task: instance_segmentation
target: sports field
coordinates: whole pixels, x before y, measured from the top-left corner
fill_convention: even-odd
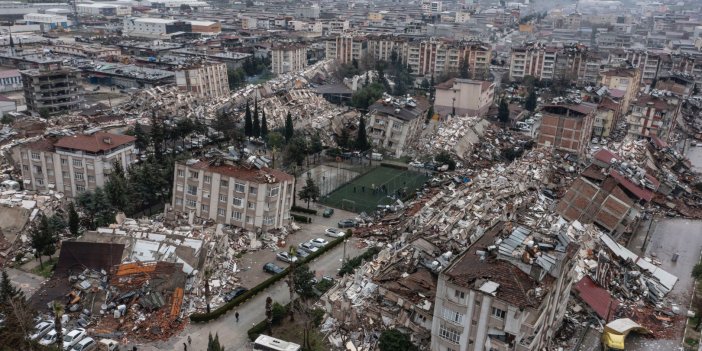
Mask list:
[[[376,210],[378,205],[387,205],[395,203],[397,198],[401,198],[408,194],[411,194],[423,184],[428,178],[426,174],[413,171],[405,170],[382,166],[379,166],[341,186],[322,199],[322,203],[329,206],[359,213],[362,212],[370,213]]]

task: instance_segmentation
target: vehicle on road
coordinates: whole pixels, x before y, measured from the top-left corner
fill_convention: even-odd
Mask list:
[[[344,219],[338,222],[338,227],[341,228],[348,228],[357,227],[358,225],[358,224],[355,220],[351,219]]]
[[[290,253],[286,251],[281,251],[276,254],[276,258],[281,261],[288,263],[296,262],[297,261],[297,257],[290,255]]]
[[[30,339],[33,340],[38,340],[51,331],[54,327],[54,322],[52,321],[42,321],[35,326],[34,332],[30,335]]]
[[[233,290],[229,292],[224,295],[224,299],[227,303],[228,302],[239,296],[247,291],[248,291],[248,289],[244,287],[238,287]]]
[[[336,228],[327,228],[325,231],[325,235],[329,237],[337,238],[345,236],[345,232]]]
[[[326,218],[330,218],[334,213],[334,209],[330,208],[326,208],[323,213],[323,217]]]
[[[313,253],[318,251],[320,249],[314,245],[310,242],[306,242],[298,245],[299,250],[297,251],[305,251],[309,253]]]
[[[270,262],[268,263],[266,263],[263,267],[264,272],[270,273],[273,274],[278,274],[283,272],[285,270],[274,263]]]
[[[328,241],[322,238],[318,238],[311,240],[309,243],[314,246],[318,248],[320,248],[326,246],[328,243]]]
[[[63,336],[63,350],[67,351],[81,340],[86,336],[86,330],[82,328],[78,328],[71,331],[67,334]]]

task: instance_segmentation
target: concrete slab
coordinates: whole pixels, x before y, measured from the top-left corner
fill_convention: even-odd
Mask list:
[[[46,279],[42,277],[37,275],[12,268],[6,268],[7,273],[11,281],[14,285],[22,290],[27,298],[31,297],[39,288],[40,286]]]

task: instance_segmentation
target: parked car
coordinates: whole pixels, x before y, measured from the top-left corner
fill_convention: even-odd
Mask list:
[[[63,350],[70,350],[72,346],[76,344],[86,336],[86,330],[82,328],[78,328],[71,331],[67,334],[63,336]]]
[[[98,343],[98,351],[117,351],[120,344],[116,341],[111,339],[101,339]]]
[[[93,350],[97,348],[97,344],[94,339],[90,337],[85,337],[87,338],[82,339],[71,348],[71,351],[89,351]]]
[[[248,289],[244,287],[238,287],[224,295],[224,299],[227,303],[228,302],[248,291]]]
[[[409,166],[417,168],[423,168],[424,166],[425,165],[421,162],[417,161],[411,161],[409,164]]]
[[[350,228],[355,227],[357,226],[357,222],[355,220],[351,219],[344,219],[338,222],[338,227],[341,228]]]
[[[57,340],[57,336],[58,336],[56,329],[51,329],[39,342],[40,344],[46,346],[54,344]],[[61,335],[66,335],[67,331],[64,327]]]
[[[277,259],[287,263],[295,262],[297,261],[297,257],[292,256],[286,251],[281,251],[276,254],[276,257]]]
[[[323,213],[323,217],[328,218],[330,218],[334,213],[334,209],[330,208],[326,208]]]
[[[264,272],[270,273],[273,274],[277,274],[282,273],[284,269],[275,264],[276,263],[268,262],[270,263],[266,263],[263,267]]]
[[[42,321],[35,326],[34,332],[30,335],[30,339],[33,340],[38,340],[40,339],[50,331],[54,328],[54,322],[52,321]]]
[[[300,259],[304,259],[308,257],[310,254],[309,252],[302,250],[297,250],[296,252],[296,256]]]
[[[310,242],[306,242],[298,245],[299,250],[297,251],[305,251],[309,253],[313,253],[318,251],[319,249]]]
[[[326,246],[328,243],[328,241],[322,238],[318,238],[311,240],[309,243],[318,248],[320,248]]]
[[[345,232],[336,228],[327,228],[325,231],[325,235],[331,237],[335,238],[342,237],[345,235]]]

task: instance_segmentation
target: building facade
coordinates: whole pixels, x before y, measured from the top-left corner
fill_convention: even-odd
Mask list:
[[[538,146],[552,147],[557,150],[573,154],[579,157],[584,157],[591,136],[597,105],[585,102],[578,104],[548,105],[541,109],[542,116],[538,139]]]
[[[44,30],[56,29],[57,28],[68,28],[69,24],[68,18],[66,16],[53,14],[35,13],[30,13],[23,16],[27,24],[36,24],[44,26]]]
[[[331,40],[327,40],[325,43],[326,59],[336,59],[341,64],[346,64],[351,63],[354,59],[358,61],[365,55],[367,48],[367,41],[363,38],[355,37],[348,35],[341,35]]]
[[[440,116],[445,116],[449,114],[453,114],[454,109],[456,115],[481,116],[487,113],[494,100],[494,96],[495,86],[494,82],[480,81],[465,79],[455,78],[437,85],[435,94],[434,109]]]
[[[416,140],[423,124],[430,103],[424,98],[420,98],[415,99],[396,99],[390,102],[380,100],[369,107],[369,113],[370,119],[367,125],[368,136],[374,146],[380,150],[384,150],[395,157],[401,157],[409,144]]]
[[[37,69],[21,71],[25,99],[28,110],[37,113],[58,114],[78,109],[83,100],[83,87],[79,84],[80,78],[80,70],[70,67],[63,67],[61,61],[41,63]]]
[[[51,51],[55,53],[65,54],[94,59],[102,59],[114,56],[120,56],[121,52],[119,48],[113,47],[93,45],[82,45],[75,43],[70,45],[62,44],[55,44],[51,46]]]
[[[307,48],[303,45],[284,45],[280,46],[274,46],[271,51],[272,72],[276,74],[282,74],[301,70],[307,66]]]
[[[626,119],[629,127],[628,134],[638,139],[649,138],[654,136],[666,141],[670,138],[670,133],[675,127],[678,115],[682,107],[682,99],[675,96],[656,96],[647,94],[640,96],[632,102],[632,108]]]
[[[36,191],[47,191],[52,190],[61,192],[68,197],[75,197],[86,191],[92,191],[99,187],[103,187],[115,162],[119,162],[124,170],[136,160],[134,137],[101,132],[90,135],[65,136],[55,139],[44,139],[34,142],[20,145],[12,149],[13,160],[21,171],[24,188]]]
[[[230,92],[228,83],[227,66],[225,63],[210,62],[202,62],[190,67],[186,67],[175,72],[176,84],[180,91],[187,91],[199,96],[214,98],[221,98],[229,96]]]
[[[22,76],[19,70],[15,69],[9,69],[0,71],[0,92],[17,91],[23,89]]]
[[[619,67],[613,68],[601,72],[601,85],[607,87],[612,95],[616,95],[621,96],[621,108],[623,114],[629,111],[630,104],[636,97],[641,79],[640,76],[642,71],[637,67],[632,67],[626,68]],[[615,94],[614,90],[618,91],[619,93]]]
[[[264,167],[259,169],[253,165],[241,164],[223,160],[191,160],[185,163],[177,163],[175,167],[172,207],[176,212],[191,213],[202,218],[208,218],[220,223],[234,225],[253,231],[260,230],[264,231],[285,226],[289,223],[290,211],[294,189],[294,177],[281,171]]]

